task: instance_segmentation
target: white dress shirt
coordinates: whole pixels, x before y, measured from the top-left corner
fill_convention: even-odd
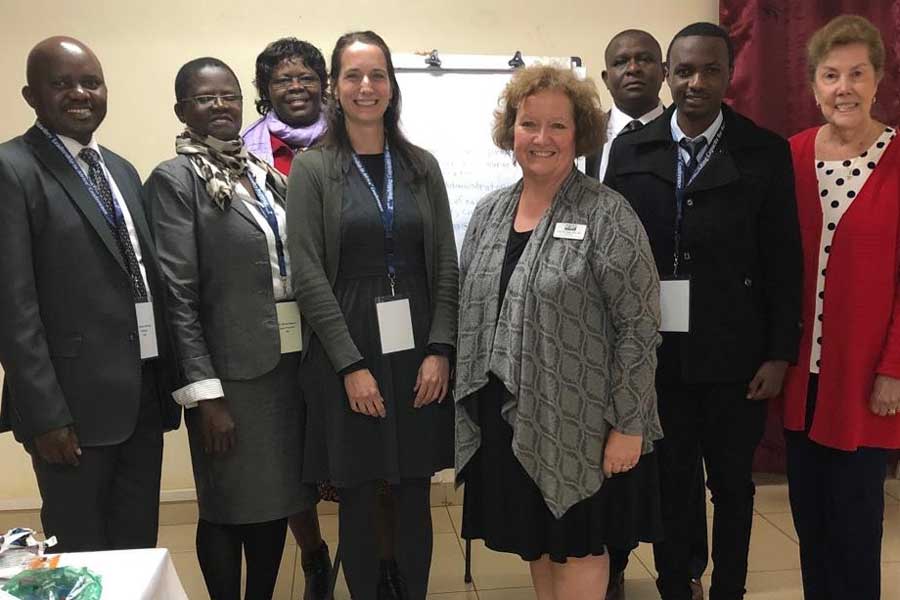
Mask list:
[[[83,148],[91,148],[99,155],[104,174],[110,186],[114,199],[122,213],[128,233],[148,296],[150,299],[150,288],[148,283],[146,271],[142,258],[141,246],[138,240],[133,220],[127,205],[114,179],[111,175],[106,166],[96,138],[92,138],[87,146],[71,138],[57,134],[58,138],[75,159],[78,165],[90,181],[89,166],[79,155]]]
[[[636,120],[622,111],[617,106],[613,105],[607,124],[606,133],[606,141],[603,146],[600,165],[598,175],[600,182],[604,179],[608,164],[611,146],[614,140],[631,121]],[[643,115],[637,119],[644,125],[661,115],[664,111],[664,106],[660,103],[652,110]]]
[[[249,166],[248,174],[266,194],[275,212],[281,238],[283,245],[287,275],[283,279],[280,274],[275,236],[259,205],[258,200],[239,183],[234,186],[235,200],[241,199],[265,235],[272,272],[272,282],[275,302],[291,300],[293,293],[290,281],[290,259],[287,247],[286,211],[284,207],[276,201],[271,191],[266,186],[266,171],[251,162]],[[201,401],[223,397],[224,393],[220,378],[212,378],[191,383],[173,392],[173,399],[186,408],[194,408]]]

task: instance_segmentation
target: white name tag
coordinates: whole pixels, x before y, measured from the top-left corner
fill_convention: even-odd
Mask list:
[[[302,347],[301,322],[299,308],[296,302],[292,301],[276,303],[276,310],[279,329],[281,349],[281,354],[293,353],[301,351]]]
[[[690,281],[686,279],[660,281],[661,326],[659,331],[666,332],[678,332],[685,333],[689,332],[690,314]]]
[[[555,225],[553,236],[560,239],[583,240],[585,236],[587,227],[586,224],[563,223],[561,222]]]
[[[135,304],[138,330],[138,335],[141,359],[148,359],[158,357],[158,349],[155,322],[152,302],[143,302]]]
[[[397,297],[384,300],[376,300],[376,307],[382,352],[386,354],[413,349],[415,344],[411,319],[411,312],[408,298]]]

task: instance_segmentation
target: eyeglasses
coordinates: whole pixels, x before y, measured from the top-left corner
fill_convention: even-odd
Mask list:
[[[214,105],[218,100],[224,105],[239,105],[242,101],[242,95],[238,94],[226,94],[224,95],[201,95],[180,99],[178,101],[179,103],[192,102],[199,108],[205,108]]]
[[[284,90],[290,87],[292,83],[296,82],[305,89],[313,89],[319,86],[321,82],[317,76],[309,74],[305,75],[297,76],[286,76],[271,80],[270,84],[273,89],[280,90]]]

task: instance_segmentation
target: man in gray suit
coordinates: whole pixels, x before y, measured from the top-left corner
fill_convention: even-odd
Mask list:
[[[91,50],[73,38],[53,37],[36,44],[27,58],[27,84],[21,92],[38,119],[25,134],[0,145],[0,354],[0,361],[6,372],[0,416],[0,431],[10,430],[30,454],[43,502],[41,514],[44,533],[58,537],[62,551],[77,551],[156,546],[163,429],[177,427],[181,414],[169,397],[173,382],[160,273],[140,199],[140,178],[131,163],[97,144],[94,133],[105,117],[107,94],[101,65]]]

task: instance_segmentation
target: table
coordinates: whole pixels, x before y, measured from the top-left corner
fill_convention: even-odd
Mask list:
[[[102,600],[188,600],[174,567],[168,550],[163,548],[77,553],[66,553],[62,555],[59,566],[86,567],[101,576],[103,588]]]

